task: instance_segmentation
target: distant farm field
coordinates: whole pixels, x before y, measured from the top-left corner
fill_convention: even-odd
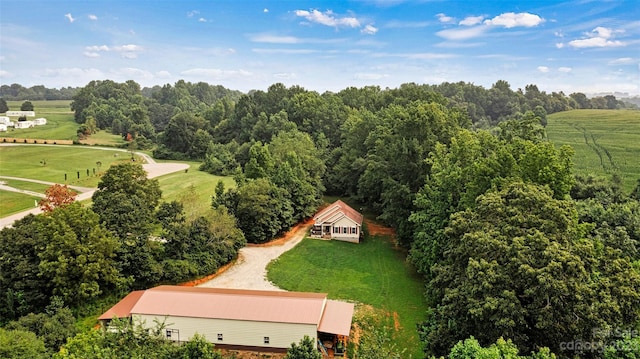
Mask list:
[[[9,128],[7,132],[0,132],[0,138],[18,138],[52,140],[78,140],[77,131],[79,124],[75,122],[73,112],[70,108],[71,101],[67,100],[57,100],[53,101],[32,101],[36,116],[33,118],[38,118],[43,117],[47,119],[47,124],[26,129],[19,129]],[[115,146],[124,145],[125,141],[118,135],[114,135],[101,129],[98,133],[92,135],[88,138],[79,141],[80,143],[92,145],[102,145]],[[10,111],[18,111],[23,101],[7,101]],[[15,122],[18,118],[10,118]]]
[[[574,162],[574,173],[584,175],[591,174],[597,176],[610,177],[617,172],[622,178],[625,191],[630,192],[635,186],[640,178],[640,111],[636,110],[574,110],[556,113],[548,116],[547,132],[549,139],[558,146],[566,144],[572,146],[575,151]]]

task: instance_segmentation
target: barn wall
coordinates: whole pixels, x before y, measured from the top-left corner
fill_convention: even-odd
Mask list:
[[[297,343],[306,335],[316,340],[317,329],[315,324],[301,324],[245,321],[184,317],[158,317],[150,315],[133,315],[134,321],[138,323],[144,323],[144,327],[153,328],[155,324],[154,319],[165,323],[166,328],[164,331],[165,337],[168,330],[174,330],[171,335],[171,340],[187,341],[196,333],[205,336],[207,340],[215,344],[235,345],[242,346],[278,348],[288,348],[293,342]],[[269,337],[269,343],[264,343],[264,337]],[[218,334],[222,334],[222,340],[218,340]]]

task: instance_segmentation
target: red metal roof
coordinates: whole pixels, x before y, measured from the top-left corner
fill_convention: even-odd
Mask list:
[[[318,223],[332,223],[345,216],[350,219],[354,222],[361,226],[363,221],[363,216],[358,212],[348,205],[341,200],[337,200],[337,201],[328,206],[314,216],[314,220]]]
[[[112,317],[122,318],[129,317],[131,313],[131,310],[145,291],[141,290],[139,291],[135,291],[130,293],[124,298],[119,302],[103,314],[97,319],[101,320],[106,320],[114,318]]]
[[[308,324],[313,324],[322,332],[344,335],[349,334],[353,312],[353,304],[328,300],[325,293],[316,293],[210,288],[174,286],[160,286],[143,291],[136,291],[131,293],[98,318],[101,320],[129,317],[133,314],[141,314],[163,316],[172,316],[271,322]]]
[[[339,301],[327,300],[322,318],[318,327],[318,331],[328,333],[349,336],[354,309],[354,304]]]

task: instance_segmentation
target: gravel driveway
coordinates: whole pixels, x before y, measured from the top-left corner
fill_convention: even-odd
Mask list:
[[[311,224],[306,224],[301,226],[284,242],[266,246],[248,246],[240,249],[238,259],[235,264],[221,274],[210,280],[198,286],[203,287],[228,288],[239,289],[268,290],[284,291],[274,285],[266,279],[266,266],[273,260],[277,258],[283,253],[289,250],[299,243],[305,236],[310,228]]]

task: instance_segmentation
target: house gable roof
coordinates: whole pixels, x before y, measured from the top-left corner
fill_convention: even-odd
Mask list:
[[[363,220],[363,216],[358,212],[348,205],[341,200],[337,200],[337,201],[328,206],[314,216],[314,221],[317,223],[333,223],[344,217],[346,217],[361,227]]]

